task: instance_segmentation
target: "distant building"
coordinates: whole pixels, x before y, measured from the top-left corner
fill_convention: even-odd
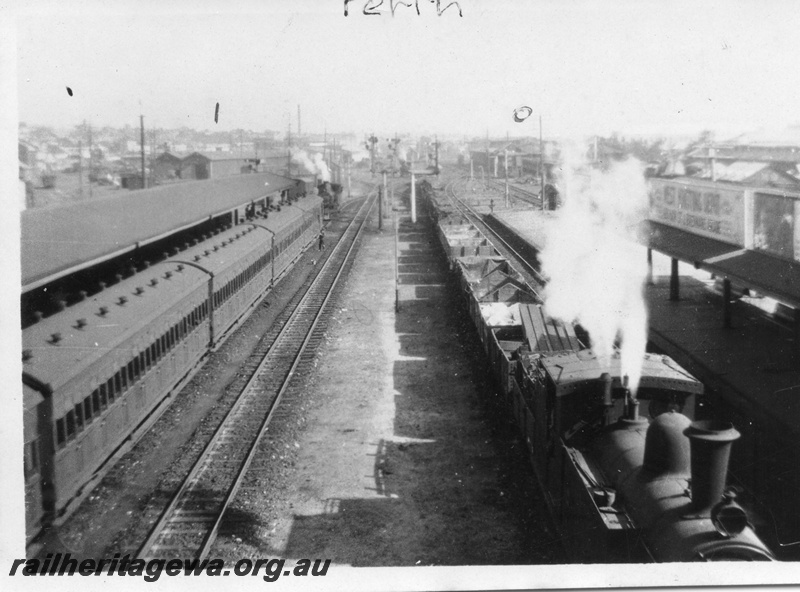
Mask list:
[[[181,172],[185,155],[168,152],[164,152],[156,158],[153,165],[155,180],[172,180],[177,178],[181,178]]]
[[[694,148],[686,155],[687,173],[693,177],[750,186],[785,188],[795,190],[800,189],[800,131],[795,128],[788,128],[784,133],[772,137],[758,134],[744,134],[732,140]]]
[[[182,160],[180,174],[181,179],[213,179],[233,175],[257,171],[258,159],[254,154],[243,155],[227,152],[194,152]]]
[[[728,164],[714,163],[713,168],[710,163],[704,166],[692,176],[698,178],[758,187],[776,187],[796,190],[800,188],[800,179],[784,171],[782,167],[776,168],[773,164],[760,162],[736,161]]]

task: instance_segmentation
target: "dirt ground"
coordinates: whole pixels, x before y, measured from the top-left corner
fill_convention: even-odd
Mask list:
[[[284,421],[271,429],[254,463],[265,468],[246,483],[229,513],[211,555],[234,561],[244,557],[331,558],[335,566],[494,565],[560,563],[560,550],[547,531],[543,508],[522,450],[491,402],[494,390],[487,377],[483,353],[472,325],[457,301],[458,291],[447,270],[445,259],[424,220],[401,236],[401,264],[408,282],[403,292],[420,298],[403,302],[400,313],[395,313],[394,240],[389,219],[379,233],[374,220],[327,328],[324,346],[317,356],[315,372],[303,378],[304,397],[282,413]]]

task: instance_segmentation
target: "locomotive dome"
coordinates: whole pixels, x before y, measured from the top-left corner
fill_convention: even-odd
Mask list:
[[[643,470],[656,475],[674,474],[687,474],[690,470],[690,442],[683,432],[691,425],[691,420],[683,414],[673,411],[661,414],[652,421],[646,432]]]

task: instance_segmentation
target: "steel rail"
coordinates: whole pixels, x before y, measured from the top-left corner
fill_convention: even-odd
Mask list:
[[[545,278],[515,249],[495,230],[483,221],[480,214],[456,195],[454,186],[458,180],[453,180],[448,183],[446,187],[446,192],[455,205],[465,212],[467,217],[477,222],[484,235],[488,234],[487,238],[497,247],[495,240],[499,242],[501,246],[513,255],[513,258],[525,267],[525,271],[531,275],[537,285],[539,290],[547,283]],[[526,281],[529,287],[537,297],[541,298],[537,289],[532,286]]]
[[[324,266],[294,310],[267,353],[193,466],[137,553],[137,557],[145,558],[185,556],[187,547],[193,547],[191,552],[200,560],[206,557],[214,541],[226,509],[235,496],[255,454],[259,442],[290,383],[305,351],[347,264],[351,259],[362,230],[374,206],[376,196],[371,192],[342,235]],[[203,478],[213,471],[228,466],[234,466],[235,475],[229,485],[203,489]],[[244,458],[229,460],[230,456],[240,453],[244,446],[236,446],[234,441],[240,427],[251,434]],[[170,539],[178,539],[178,544],[170,544]],[[217,480],[212,475],[211,484]],[[187,538],[192,544],[183,543]]]
[[[541,196],[518,187],[509,184],[509,195],[522,200],[536,206],[541,207]],[[500,189],[505,189],[505,184],[495,179],[487,179],[486,183]]]

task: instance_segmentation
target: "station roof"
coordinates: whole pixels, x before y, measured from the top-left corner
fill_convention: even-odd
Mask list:
[[[704,146],[696,148],[687,154],[689,158],[703,159],[740,160],[766,162],[789,162],[800,163],[800,146],[776,146],[754,145],[719,145],[711,147]]]
[[[646,246],[680,260],[692,263],[696,267],[728,278],[795,307],[800,307],[800,264],[768,254],[753,250],[743,249],[741,247],[695,234],[652,221],[644,221],[642,227],[641,238]]]
[[[267,173],[251,173],[217,179],[176,183],[138,191],[122,191],[111,197],[21,211],[21,259],[23,292],[34,288],[67,274],[118,255],[248,203],[295,186],[292,179]]]
[[[721,241],[687,232],[661,223],[646,220],[641,223],[639,235],[646,246],[675,258],[698,266],[702,261],[732,252],[741,249],[741,247]]]

